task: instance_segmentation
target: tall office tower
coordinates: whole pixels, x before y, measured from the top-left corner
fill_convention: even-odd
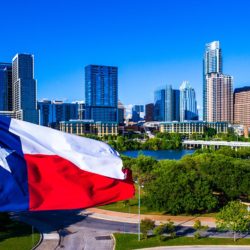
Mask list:
[[[150,104],[146,104],[145,107],[145,121],[147,122],[154,121],[154,104],[152,103],[148,103]]]
[[[0,63],[0,111],[12,111],[12,101],[13,103],[12,96],[12,64],[10,63]]]
[[[234,92],[234,123],[237,124],[246,125],[244,126],[250,127],[250,87],[248,86],[246,87],[240,88],[236,88]]]
[[[196,98],[194,87],[193,89],[188,81],[185,81],[181,84],[180,89],[180,121],[182,122],[188,120],[186,121],[193,120],[198,120],[198,114]]]
[[[180,121],[180,90],[173,89],[173,121]]]
[[[16,118],[22,120],[38,124],[37,98],[37,90],[36,81],[34,78],[34,56],[29,54],[17,54],[12,61],[12,71],[13,93],[13,109],[16,114]]]
[[[179,120],[179,90],[174,90],[171,85],[166,85],[166,87],[155,91],[154,95],[155,97],[154,110],[154,120],[157,121],[168,121]]]
[[[110,66],[89,65],[85,67],[85,102],[86,107],[85,118],[90,119],[95,121],[106,122],[118,122],[118,68]]]
[[[154,92],[154,120],[157,121],[165,121],[165,89],[159,89]]]
[[[233,120],[233,80],[232,76],[222,74],[218,73],[211,73],[206,75],[207,93],[207,104],[206,108],[207,112],[207,121],[210,122],[232,122]]]
[[[173,119],[173,93],[172,86],[170,85],[166,85],[165,96],[165,121],[172,121]]]
[[[222,55],[219,41],[213,41],[213,42],[206,44],[206,45],[203,62],[203,120],[207,121],[207,105],[208,107],[207,100],[207,85],[206,78],[207,74],[214,73],[222,73]]]

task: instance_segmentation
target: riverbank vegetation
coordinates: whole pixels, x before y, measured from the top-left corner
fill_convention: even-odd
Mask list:
[[[229,148],[222,148],[218,150],[198,150],[192,155],[186,155],[180,160],[166,160],[156,161],[155,159],[141,155],[137,158],[123,157],[124,166],[132,169],[134,179],[138,181],[143,187],[142,204],[149,210],[176,215],[179,214],[197,214],[216,212],[230,201],[235,200],[250,200],[250,149],[239,149],[237,152]]]
[[[144,134],[137,134],[122,136],[111,136],[111,135],[100,138],[100,137],[92,135],[88,135],[84,136],[93,139],[101,140],[106,142],[117,151],[121,152],[129,150],[158,150],[181,149],[182,147],[182,141],[183,137],[179,134],[175,133],[157,133],[154,138],[150,138],[146,135]]]
[[[145,134],[136,134],[120,135],[116,136],[108,135],[103,137],[99,137],[95,135],[86,135],[84,136],[92,139],[101,140],[106,142],[117,151],[121,152],[129,150],[171,150],[182,149],[182,142],[184,139],[199,140],[205,140],[228,141],[246,141],[244,142],[250,141],[250,139],[242,136],[238,136],[234,133],[230,131],[227,133],[217,133],[215,129],[210,128],[205,130],[204,134],[195,134],[197,133],[190,134],[168,133],[155,132],[154,137],[150,138]]]

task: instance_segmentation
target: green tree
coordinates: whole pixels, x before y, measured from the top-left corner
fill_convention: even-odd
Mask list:
[[[207,230],[208,228],[208,226],[202,225],[200,220],[196,220],[193,226],[193,227],[196,231],[194,235],[195,238],[197,239],[201,238],[201,232]]]
[[[169,134],[171,135],[172,149],[180,149],[182,144],[182,139],[180,134],[178,133],[171,133],[173,134]]]
[[[159,162],[159,167],[152,170],[152,177],[149,182],[145,184],[145,195],[144,200],[146,206],[173,214],[201,212],[206,211],[210,211],[217,206],[217,201],[212,192],[211,182],[204,176],[201,173],[192,161],[184,164],[182,161],[172,161],[167,160]]]
[[[143,233],[143,238],[146,239],[147,239],[148,235],[148,233],[149,231],[154,229],[155,225],[155,222],[153,220],[149,219],[143,219],[142,221],[141,219],[140,228],[142,235]]]
[[[166,239],[162,237],[164,233],[165,234],[169,234],[170,236],[170,237],[174,238],[176,236],[174,222],[173,222],[169,220],[168,221],[168,222],[164,224],[160,224],[159,226],[155,227],[154,231],[153,231],[156,236],[160,236],[158,237],[162,240]]]
[[[210,128],[209,127],[205,127],[204,130],[204,134],[205,138],[210,138],[214,137],[217,133],[216,129]]]
[[[229,230],[233,232],[234,236],[234,241],[236,241],[236,234],[240,232],[245,232],[249,230],[250,220],[250,215],[248,211],[247,210],[246,206],[237,201],[231,201],[233,202],[229,202],[224,208],[223,206],[222,210],[217,214],[216,219],[216,225],[219,230]]]
[[[131,168],[133,172],[133,178],[139,180],[140,183],[144,183],[151,179],[152,174],[152,170],[158,165],[158,161],[151,157],[143,155],[139,155],[132,163],[131,161]]]
[[[126,141],[124,137],[122,136],[118,136],[116,142],[116,149],[119,151],[125,151],[127,149],[126,145]]]

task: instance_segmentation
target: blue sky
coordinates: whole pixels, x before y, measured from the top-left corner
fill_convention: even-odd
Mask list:
[[[245,0],[212,0],[208,1],[196,0],[107,0],[69,0],[14,0],[10,1],[1,1],[0,6],[1,35],[0,44],[0,61],[6,62],[11,60],[16,53],[33,53],[35,57],[35,76],[38,82],[38,98],[61,99],[71,101],[84,99],[84,67],[89,64],[115,65],[119,67],[119,98],[125,104],[144,104],[153,101],[153,93],[155,89],[166,84],[172,84],[173,87],[178,88],[183,80],[189,80],[197,93],[198,104],[202,105],[202,60],[205,43],[218,39],[221,43],[224,65],[224,73],[234,75],[234,86],[238,87],[250,84],[250,2]]]

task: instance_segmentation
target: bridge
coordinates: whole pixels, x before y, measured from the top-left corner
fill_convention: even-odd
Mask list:
[[[250,147],[250,142],[231,141],[230,142],[226,141],[211,141],[193,140],[184,140],[182,143],[185,148],[185,146],[188,148],[196,147],[200,147],[204,148],[204,147],[208,148],[208,147],[212,146],[216,149],[222,146],[225,146],[230,147],[233,149],[235,149],[245,147]]]

